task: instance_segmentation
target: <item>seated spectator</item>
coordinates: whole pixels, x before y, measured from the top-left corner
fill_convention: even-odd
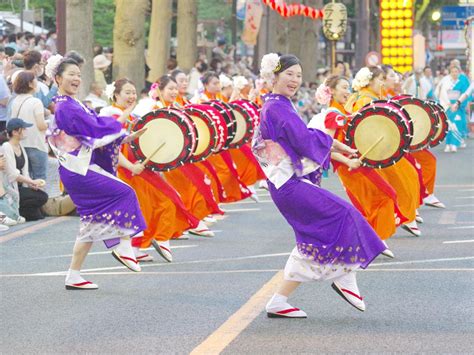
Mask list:
[[[25,139],[26,129],[34,126],[19,118],[13,118],[7,122],[7,132],[9,140],[3,144],[4,155],[6,159],[5,172],[6,182],[8,185],[7,195],[11,195],[8,190],[14,190],[14,195],[10,198],[14,199],[19,195],[19,216],[23,216],[27,221],[31,221],[45,218],[40,208],[48,201],[48,195],[43,191],[39,189],[45,185],[45,180],[37,179],[33,180],[29,175],[28,162],[28,157],[20,142]],[[18,222],[22,221],[22,217],[17,217]]]
[[[7,186],[4,186],[4,172],[6,164],[6,160],[4,156],[2,151],[0,154],[0,232],[8,231],[9,227],[17,224],[17,220],[11,218],[6,215],[3,211],[9,211],[11,215],[14,215],[14,211],[18,211],[18,207],[14,207],[12,199],[6,194]]]
[[[19,73],[14,82],[13,89],[17,96],[12,100],[10,117],[19,118],[30,124],[31,128],[28,127],[23,145],[28,155],[29,161],[29,170],[33,179],[46,179],[46,174],[48,147],[46,141],[45,133],[48,127],[45,121],[45,112],[42,102],[37,98],[33,96],[37,88],[37,80],[34,73],[30,71],[24,71]]]
[[[101,86],[104,91],[107,85],[107,84],[104,73],[110,65],[111,61],[106,58],[105,55],[101,54],[94,57],[93,61],[95,82],[96,82]]]
[[[90,91],[88,95],[86,96],[85,101],[89,101],[91,104],[91,108],[95,110],[99,108],[105,107],[109,104],[104,100],[102,98],[104,94],[104,90],[97,82],[93,82],[90,87]]]

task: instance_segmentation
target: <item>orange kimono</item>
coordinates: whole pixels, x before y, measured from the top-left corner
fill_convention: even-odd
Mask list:
[[[240,178],[245,185],[249,186],[254,185],[257,181],[261,180],[266,179],[265,175],[260,166],[253,155],[248,144],[246,144],[238,149],[230,149],[229,151],[235,164]]]
[[[163,180],[159,174],[146,170],[141,174],[137,176],[133,176],[126,168],[119,167],[117,174],[119,178],[128,184],[135,190],[140,206],[143,215],[147,223],[147,228],[143,233],[143,237],[133,238],[132,242],[133,246],[145,248],[149,247],[153,239],[161,241],[166,241],[172,238],[181,236],[185,230],[196,227],[199,221],[186,210],[176,191]],[[119,118],[124,109],[114,104],[108,111],[109,115]],[[129,146],[124,145],[122,148],[122,154],[132,163],[136,161],[131,151]],[[123,125],[127,128],[128,123]]]
[[[378,175],[374,169],[363,167],[352,171],[345,165],[335,161],[332,161],[334,168],[342,183],[348,196],[355,207],[359,210],[376,232],[379,237],[384,240],[392,236],[396,231],[396,227],[401,223],[406,221],[399,211],[397,204],[397,195],[394,189],[384,180]],[[327,129],[335,130],[335,139],[344,142],[344,133],[349,123],[347,119],[348,113],[340,103],[332,101],[330,107],[337,109],[340,112],[329,112],[326,116],[325,121],[325,125]]]
[[[421,166],[423,182],[426,188],[428,196],[434,193],[434,188],[436,177],[437,168],[436,163],[436,158],[429,150],[425,149],[420,151],[412,152],[411,154]]]
[[[401,214],[410,222],[414,221],[416,217],[416,210],[420,205],[420,184],[418,178],[418,174],[414,166],[405,158],[403,158],[395,164],[389,167],[377,170],[377,173],[382,177],[394,188],[397,193],[397,201]],[[370,88],[364,88],[357,93],[357,97],[352,108],[352,112],[357,111],[368,103],[379,98]]]

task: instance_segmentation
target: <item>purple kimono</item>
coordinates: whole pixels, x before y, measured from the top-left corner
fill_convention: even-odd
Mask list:
[[[103,240],[108,248],[117,244],[120,237],[132,236],[146,229],[146,224],[141,213],[138,201],[133,189],[115,176],[121,144],[126,135],[122,129],[121,124],[112,117],[100,117],[93,111],[87,108],[74,98],[67,96],[58,96],[54,98],[55,105],[55,116],[49,127],[48,140],[61,165],[59,169],[60,178],[76,207],[81,219],[80,231],[77,240],[85,242]]]
[[[276,206],[295,231],[297,249],[295,257],[303,258],[311,263],[311,272],[316,272],[319,267],[325,269],[323,275],[310,277],[314,279],[328,279],[333,277],[332,273],[340,275],[345,272],[349,272],[359,267],[366,268],[375,257],[387,248],[360,213],[349,203],[330,192],[320,187],[321,169],[329,167],[330,153],[333,139],[322,131],[308,128],[298,115],[290,100],[284,96],[270,93],[266,97],[261,113],[261,123],[255,134],[252,149],[269,179],[269,190]],[[298,281],[306,281],[301,276]]]

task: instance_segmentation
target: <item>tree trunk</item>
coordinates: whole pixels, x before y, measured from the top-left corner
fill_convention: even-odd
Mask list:
[[[114,79],[126,77],[135,82],[138,93],[143,89],[145,82],[145,61],[144,57],[145,47],[145,20],[148,7],[148,0],[133,0],[133,5],[132,7],[129,0],[116,0],[116,7],[113,38],[114,47],[113,68],[113,75]]]
[[[66,4],[66,51],[75,50],[82,54],[86,60],[81,70],[82,82],[79,94],[79,98],[82,99],[89,93],[90,86],[94,79],[93,66],[93,47],[94,43],[93,28],[93,0],[69,0],[65,2]]]
[[[369,50],[369,35],[370,31],[369,24],[369,0],[356,1],[356,13],[358,14],[356,40],[356,56],[355,61],[357,70],[365,66],[365,58]]]
[[[177,48],[177,59],[179,68],[188,72],[193,67],[197,57],[197,1],[193,0],[178,0],[178,7],[177,30],[178,47]]]
[[[170,50],[171,27],[172,15],[172,0],[152,0],[152,4],[151,21],[149,33],[147,62],[150,69],[148,77],[148,81],[154,81],[167,72],[166,66]],[[179,0],[180,2],[184,0]]]

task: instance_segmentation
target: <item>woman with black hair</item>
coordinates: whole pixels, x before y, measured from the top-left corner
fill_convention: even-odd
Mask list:
[[[253,151],[267,176],[270,194],[278,209],[292,227],[296,237],[296,244],[286,264],[283,281],[277,291],[266,306],[267,316],[275,317],[305,318],[307,313],[290,305],[287,301],[290,294],[303,282],[322,280],[333,280],[332,287],[342,298],[360,311],[365,311],[365,306],[356,283],[355,270],[359,268],[365,268],[381,253],[385,250],[385,246],[361,214],[350,204],[321,187],[322,169],[328,169],[331,152],[338,152],[354,158],[357,152],[318,129],[307,128],[291,101],[302,83],[302,69],[299,59],[292,55],[279,56],[273,53],[262,57],[261,76],[273,85],[272,93],[267,95],[261,113],[261,122],[255,134],[252,146]]]
[[[80,230],[75,243],[71,264],[65,280],[66,289],[98,289],[97,285],[83,279],[80,274],[80,270],[93,242],[103,240],[108,248],[117,246],[112,252],[113,257],[132,271],[141,271],[133,252],[130,238],[146,228],[135,193],[131,187],[115,177],[121,143],[126,144],[140,135],[138,134],[128,136],[122,128],[122,123],[128,120],[128,113],[124,112],[119,118],[97,116],[95,112],[87,108],[76,98],[81,84],[81,71],[76,61],[55,56],[49,60],[46,70],[49,77],[55,79],[59,88],[59,96],[55,96],[55,117],[50,123],[48,140],[61,165],[59,169],[61,180],[74,203],[81,218]]]

